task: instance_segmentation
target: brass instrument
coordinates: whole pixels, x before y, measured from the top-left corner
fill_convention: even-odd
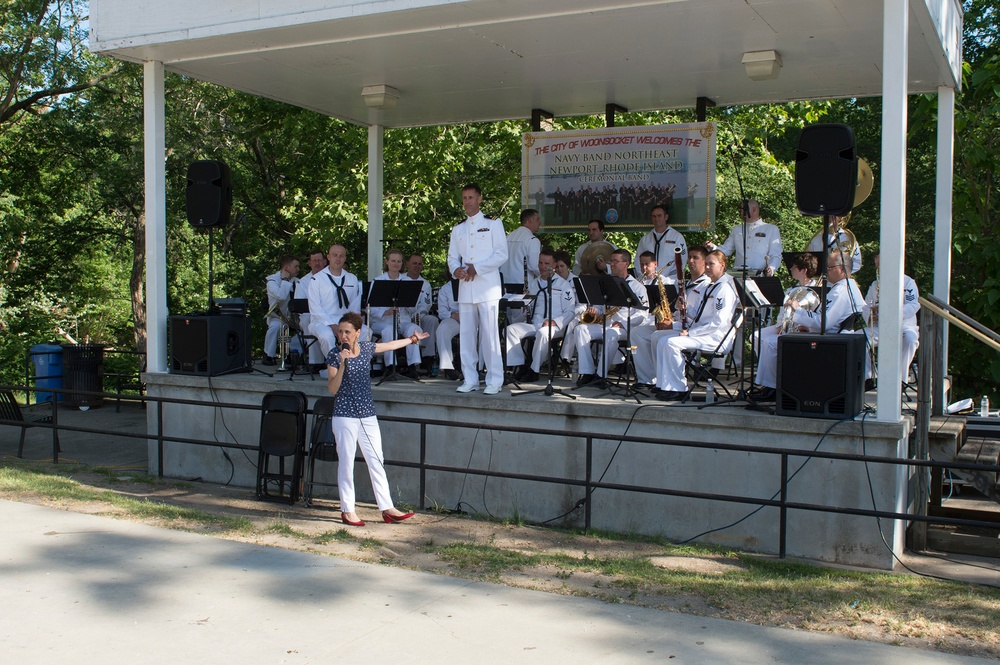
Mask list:
[[[871,304],[869,310],[869,318],[867,322],[867,327],[872,328],[878,323],[878,309],[880,293],[880,282],[879,267],[876,265],[875,296],[874,303]]]
[[[666,293],[665,285],[662,279],[660,279],[661,273],[669,266],[664,266],[655,273],[654,277],[658,290],[660,300],[657,306],[651,312],[654,316],[656,323],[669,328],[673,322],[673,316],[670,307],[669,299]],[[678,257],[680,257],[680,248],[675,248]]]
[[[609,263],[614,247],[609,243],[605,241],[595,241],[583,253],[580,259],[581,271],[580,275],[598,275],[605,274],[605,269],[597,267],[599,262]]]
[[[579,323],[587,324],[591,323],[602,324],[607,319],[612,316],[621,309],[621,306],[613,306],[605,308],[605,312],[592,315],[587,311],[584,311],[580,318]]]
[[[686,282],[684,278],[683,257],[683,253],[681,247],[675,247],[675,265],[678,295],[677,305],[679,314],[681,321],[682,330],[687,330],[687,311]]]
[[[808,287],[804,286],[799,286],[790,290],[785,299],[782,310],[781,334],[788,333],[791,329],[794,310],[790,304],[793,301],[799,303],[799,308],[814,312],[820,308],[820,300],[815,291]]]

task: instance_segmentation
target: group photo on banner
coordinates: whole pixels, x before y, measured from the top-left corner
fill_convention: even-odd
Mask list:
[[[702,123],[526,133],[523,137],[522,206],[539,210],[542,232],[584,232],[590,219],[602,219],[610,231],[644,231],[648,229],[650,207],[663,204],[669,210],[671,226],[683,231],[709,231],[715,227],[716,124]]]

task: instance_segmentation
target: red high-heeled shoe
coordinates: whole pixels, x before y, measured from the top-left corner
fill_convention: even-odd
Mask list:
[[[396,516],[391,514],[387,511],[383,511],[382,515],[384,522],[389,524],[398,523],[408,519],[414,516],[415,512],[408,512],[404,514]]]
[[[342,522],[347,525],[354,526],[362,527],[367,524],[362,520],[356,521],[352,521],[347,518],[346,513],[342,513],[341,516]]]

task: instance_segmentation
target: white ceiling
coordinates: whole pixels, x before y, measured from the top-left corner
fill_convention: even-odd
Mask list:
[[[132,61],[159,60],[171,71],[286,102],[362,125],[408,126],[530,117],[531,108],[542,108],[559,116],[602,113],[606,103],[616,103],[633,111],[693,107],[698,97],[708,97],[720,106],[786,100],[880,95],[883,3],[878,0],[638,0],[630,3],[601,0],[379,0],[362,3],[310,0],[279,2],[275,0],[177,0],[167,3],[150,0],[91,0],[92,49]],[[955,86],[951,74],[955,56],[942,46],[929,6],[951,12],[955,0],[910,0],[909,92],[934,92],[940,85]],[[744,51],[776,49],[785,63],[777,80],[756,82],[747,79],[741,61]],[[383,111],[367,110],[360,95],[363,86],[387,83],[401,91],[397,108]]]

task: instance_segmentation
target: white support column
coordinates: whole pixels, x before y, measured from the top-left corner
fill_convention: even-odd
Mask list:
[[[164,71],[162,62],[149,61],[144,63],[144,168],[145,190],[146,303],[147,325],[147,371],[151,373],[164,373],[168,370],[167,331],[166,225],[165,178],[165,122]]]
[[[883,109],[882,114],[880,276],[878,373],[877,421],[898,422],[901,417],[901,358],[902,280],[905,245],[906,145],[907,125],[907,69],[909,8],[907,0],[884,0],[883,39]]]
[[[935,228],[934,274],[933,294],[946,303],[950,302],[952,245],[954,130],[955,88],[950,87],[938,87],[938,100]],[[948,366],[948,322],[944,320],[944,344],[940,370],[946,373]],[[942,395],[942,403],[946,403]]]
[[[384,164],[383,160],[384,128],[380,125],[370,125],[368,132],[368,160],[369,166],[368,189],[368,279],[373,279],[382,273],[383,253],[383,210]]]

